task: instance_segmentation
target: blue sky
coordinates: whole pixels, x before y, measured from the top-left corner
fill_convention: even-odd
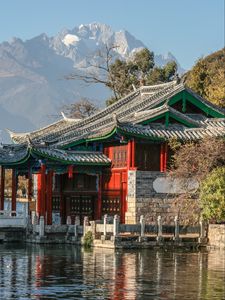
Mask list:
[[[137,38],[141,40],[145,45],[156,52],[162,54],[169,51],[173,53],[184,68],[189,69],[198,58],[221,48],[224,46],[224,0],[112,0],[0,0],[0,42],[7,40],[14,36],[21,38],[25,40],[31,38],[44,32],[51,36],[55,34],[65,27],[71,29],[76,26],[81,24],[90,23],[95,21],[108,24],[115,30],[126,29]]]

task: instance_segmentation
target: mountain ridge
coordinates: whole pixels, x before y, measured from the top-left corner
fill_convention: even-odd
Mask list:
[[[0,110],[4,111],[10,117],[12,126],[7,126],[18,131],[24,131],[24,123],[27,119],[27,131],[35,129],[54,121],[53,116],[58,115],[63,105],[71,103],[83,96],[84,97],[92,98],[98,105],[103,106],[105,99],[109,97],[110,93],[105,87],[99,85],[85,86],[80,82],[73,80],[65,80],[65,76],[80,70],[84,70],[89,67],[88,60],[91,56],[93,61],[96,61],[96,52],[102,48],[105,44],[112,45],[120,45],[115,50],[117,57],[121,59],[127,59],[133,52],[146,47],[141,41],[136,38],[126,30],[121,30],[116,32],[108,25],[95,22],[90,24],[82,24],[71,29],[64,28],[57,35],[50,37],[45,33],[24,41],[16,36],[10,40],[0,43]],[[155,55],[156,64],[161,66],[171,60],[176,60],[174,56],[169,53],[169,56],[164,58],[163,55]],[[6,127],[2,117],[0,120],[0,131]],[[3,140],[7,139],[4,134]]]

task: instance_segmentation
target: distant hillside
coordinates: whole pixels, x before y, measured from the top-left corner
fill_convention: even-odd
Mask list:
[[[186,75],[185,84],[203,97],[215,104],[221,107],[225,107],[225,48],[220,50],[199,60],[194,66]]]

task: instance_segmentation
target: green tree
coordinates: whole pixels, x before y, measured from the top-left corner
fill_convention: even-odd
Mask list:
[[[164,67],[155,67],[154,60],[154,53],[149,50],[145,48],[135,53],[131,60],[123,61],[119,59],[116,59],[115,62],[110,65],[110,71],[108,75],[108,80],[109,84],[107,86],[112,89],[112,84],[113,82],[117,97],[112,97],[105,102],[109,105],[113,103],[133,90],[133,87],[139,87],[142,82],[148,85],[163,83],[173,80],[175,74],[177,70],[177,66],[176,62],[172,61],[167,63]]]
[[[213,103],[222,107],[225,107],[225,72],[224,74],[225,66],[225,48],[224,48],[204,58],[199,59],[192,69],[185,75],[185,81],[186,85],[192,89],[200,95]]]
[[[169,81],[173,80],[174,77],[177,71],[177,65],[175,61],[170,61],[172,62],[168,62],[165,66],[161,67],[154,67],[147,75],[147,77],[146,84],[151,85],[169,82]]]
[[[146,77],[153,68],[155,64],[154,61],[154,53],[149,50],[150,49],[145,48],[144,49],[137,52],[135,54],[131,62],[128,63],[130,66],[131,73],[137,78],[142,79],[146,78]]]
[[[225,220],[225,167],[215,168],[210,174],[209,172],[208,176],[202,182],[200,188],[200,205],[202,209],[202,214],[205,220],[213,220],[217,222],[224,222]]]
[[[200,217],[201,211],[201,207],[203,207],[203,202],[200,203],[200,194],[204,196],[204,190],[202,193],[202,187],[207,177],[207,174],[211,174],[216,168],[224,168],[225,162],[225,140],[222,138],[206,138],[198,142],[191,142],[184,144],[182,144],[174,138],[169,143],[170,148],[174,154],[172,157],[172,163],[170,171],[172,176],[180,179],[180,183],[184,191],[184,193],[178,196],[172,203],[177,209],[181,220],[189,221],[190,224],[196,223]],[[198,182],[199,186],[195,192],[189,190],[188,183],[191,180]]]
[[[85,73],[81,72],[69,75],[65,79],[74,79],[81,80],[88,84],[94,83],[103,84],[112,91],[112,95],[106,102],[107,106],[111,104],[127,94],[144,82],[147,84],[156,84],[171,81],[176,73],[177,66],[175,62],[169,62],[163,67],[155,67],[154,58],[154,53],[146,48],[142,49],[134,54],[132,57],[127,60],[115,59],[116,54],[115,49],[119,46],[109,46],[105,45],[105,49],[99,51],[96,55],[98,63],[93,64],[91,61],[88,63],[89,67],[88,72]]]

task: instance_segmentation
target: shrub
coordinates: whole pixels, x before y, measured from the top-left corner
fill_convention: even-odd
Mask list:
[[[85,248],[90,248],[93,244],[93,236],[91,231],[88,231],[84,236],[83,240],[83,244]]]
[[[202,214],[203,218],[210,221],[223,222],[225,221],[225,167],[220,167],[213,170],[202,182],[200,186],[200,203],[202,210]]]

